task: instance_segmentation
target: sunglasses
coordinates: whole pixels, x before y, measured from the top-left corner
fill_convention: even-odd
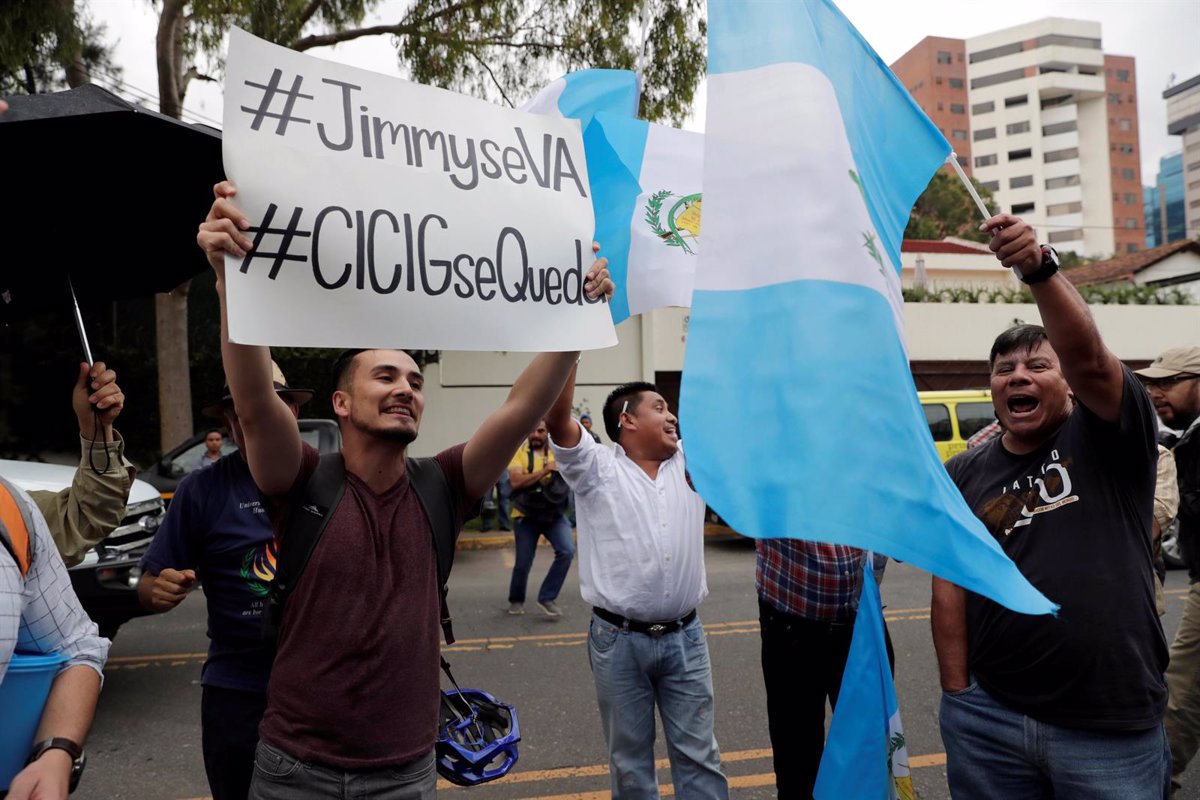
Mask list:
[[[1178,384],[1193,380],[1200,378],[1200,375],[1194,374],[1182,374],[1171,377],[1159,379],[1139,378],[1140,382],[1147,390],[1152,389],[1166,390]]]

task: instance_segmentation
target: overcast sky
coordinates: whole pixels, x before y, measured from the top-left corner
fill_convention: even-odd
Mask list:
[[[927,35],[966,38],[1050,16],[1100,21],[1104,52],[1136,57],[1143,184],[1152,184],[1157,173],[1159,157],[1180,149],[1180,138],[1166,135],[1166,105],[1161,96],[1173,74],[1177,83],[1200,74],[1200,0],[1002,0],[996,3],[979,0],[909,0],[900,3],[881,0],[841,0],[839,7],[889,64]],[[155,98],[157,84],[154,48],[157,16],[149,0],[88,0],[93,18],[108,25],[108,39],[117,39],[116,60],[123,68],[127,85]],[[335,47],[312,50],[310,54],[388,74],[399,75],[395,53],[388,37],[370,37]],[[218,85],[195,84],[189,89],[185,109],[193,118],[204,117],[215,123],[221,119],[221,93]],[[405,0],[385,0],[369,22],[395,22],[406,5]],[[701,131],[704,125],[701,113],[686,126]]]

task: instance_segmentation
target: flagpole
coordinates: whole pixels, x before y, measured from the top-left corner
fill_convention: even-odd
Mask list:
[[[946,160],[946,163],[951,165],[974,201],[982,216],[985,221],[993,216],[981,199],[970,180],[966,175],[958,161],[957,155],[952,151],[950,155]]]
[[[639,53],[635,73],[637,77],[638,84],[639,104],[643,82],[643,74],[644,64],[648,39],[649,17],[647,10],[649,0],[643,0],[640,13],[642,25],[641,30],[641,40]]]

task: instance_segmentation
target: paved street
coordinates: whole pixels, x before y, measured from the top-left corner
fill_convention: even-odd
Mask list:
[[[566,615],[560,621],[543,618],[532,604],[527,615],[513,618],[504,612],[512,549],[459,552],[452,578],[450,600],[459,642],[445,652],[462,686],[484,688],[518,706],[523,736],[517,770],[500,783],[470,790],[472,800],[576,800],[609,797],[607,763],[585,648],[588,610],[579,598],[577,572],[574,566],[562,599]],[[90,764],[77,798],[81,800],[180,800],[207,797],[199,734],[200,667],[205,646],[203,598],[195,596],[169,615],[135,620],[124,627],[113,648],[100,708],[89,744]],[[734,797],[757,800],[775,796],[759,659],[753,549],[743,542],[711,540],[706,545],[710,596],[701,609],[712,655],[717,704],[717,732]],[[937,730],[937,673],[929,631],[929,577],[913,567],[891,564],[882,589],[897,656],[897,688],[917,790],[924,800],[947,800],[943,749]],[[1177,625],[1187,577],[1179,571],[1168,574],[1168,637]],[[659,742],[660,778],[664,795],[672,793],[663,744]],[[1192,769],[1185,798],[1200,800],[1200,769]],[[540,581],[552,553],[541,547],[533,574]],[[446,787],[445,797],[458,797],[462,790]]]

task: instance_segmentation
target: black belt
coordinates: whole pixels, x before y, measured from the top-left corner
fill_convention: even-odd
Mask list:
[[[681,629],[691,623],[696,617],[698,613],[694,609],[679,619],[662,622],[651,623],[626,618],[599,607],[593,607],[594,614],[601,619],[625,630],[641,633],[657,638]]]

